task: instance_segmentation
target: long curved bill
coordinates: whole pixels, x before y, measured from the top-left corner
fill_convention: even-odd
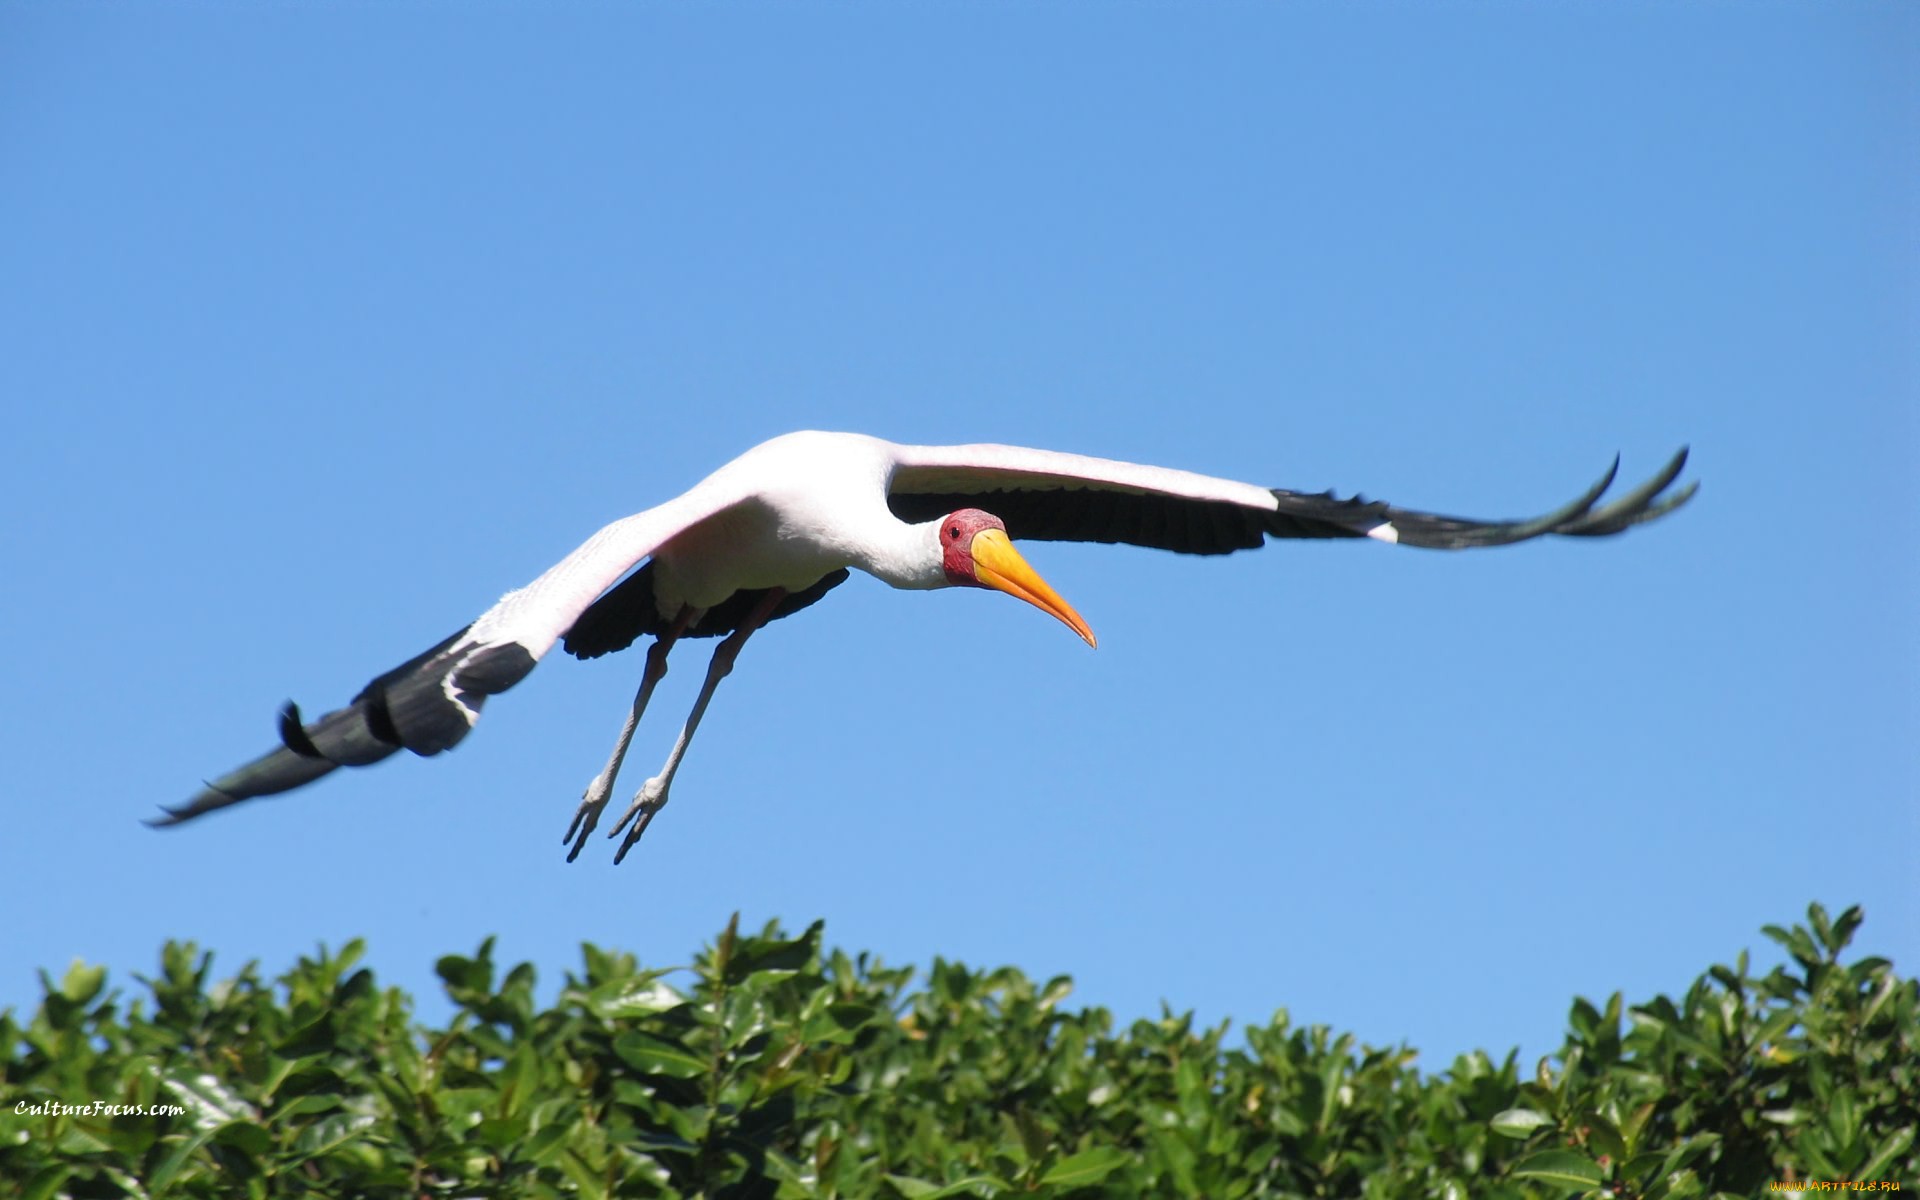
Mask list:
[[[1005,530],[987,529],[978,533],[970,544],[976,579],[981,585],[998,590],[1034,605],[1069,626],[1091,647],[1097,646],[1095,636],[1080,615],[1045,582],[1014,548]]]

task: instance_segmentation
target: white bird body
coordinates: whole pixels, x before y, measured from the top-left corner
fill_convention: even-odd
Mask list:
[[[595,778],[568,834],[576,855],[606,802],[628,740],[678,638],[728,634],[665,770],[645,785],[614,833],[638,815],[622,856],[666,800],[667,787],[715,688],[754,629],[812,604],[856,568],[906,591],[961,585],[992,587],[1041,607],[1094,644],[1085,622],[1014,552],[1010,539],[1122,542],[1189,553],[1218,554],[1259,546],[1268,537],[1360,537],[1444,550],[1505,544],[1548,534],[1610,535],[1668,512],[1692,497],[1696,483],[1663,496],[1686,462],[1684,449],[1655,477],[1605,508],[1594,507],[1614,471],[1569,505],[1531,521],[1493,522],[1442,516],[1367,501],[1268,488],[1171,469],[1005,445],[916,446],[856,434],[811,432],[787,434],[752,448],[674,499],[606,526],[528,585],[509,593],[461,632],[371,682],[350,704],[306,726],[291,703],[282,711],[281,746],[215,782],[157,824],[173,824],[240,801],[301,786],[341,765],[365,765],[403,748],[430,755],[455,745],[477,721],[486,696],[510,689],[563,637],[573,654],[591,658],[655,636],[635,704],[608,768]]]
[[[683,605],[707,610],[739,591],[773,588],[801,591],[838,569],[857,565],[899,588],[942,586],[933,522],[903,528],[885,506],[886,487],[894,466],[889,443],[862,435],[805,431],[780,436],[748,450],[675,499],[606,526],[528,586],[510,593],[474,623],[468,637],[477,645],[512,639],[540,658],[588,604],[644,557],[656,562],[654,605],[660,618],[670,620]]]
[[[903,524],[884,502],[897,475],[910,476],[916,492],[966,491],[1045,480],[1141,495],[1172,494],[1272,511],[1277,503],[1270,489],[1178,470],[998,444],[941,447],[897,444],[862,434],[800,431],[763,442],[724,465],[677,498],[609,525],[527,587],[508,594],[472,627],[472,641],[515,640],[540,658],[580,610],[567,611],[576,598],[583,607],[649,554],[658,565],[654,598],[660,617],[670,620],[682,605],[707,609],[739,591],[779,587],[800,592],[836,569],[856,567],[899,589],[920,590],[949,586],[940,566],[936,520]]]
[[[773,439],[734,459],[692,490],[726,498],[714,513],[674,536],[657,551],[656,601],[662,617],[671,617],[683,605],[708,609],[739,590],[774,588],[801,592],[835,570],[856,566],[902,589],[940,586],[936,522],[902,524],[886,508],[885,497],[893,466],[886,442],[861,436],[802,432]]]

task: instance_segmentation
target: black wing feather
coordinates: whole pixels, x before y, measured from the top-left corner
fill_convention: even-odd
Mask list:
[[[660,613],[653,592],[654,563],[650,560],[587,607],[563,637],[563,649],[578,658],[590,659],[626,649],[641,636],[661,636],[668,632],[672,622]],[[732,633],[747,618],[765,594],[764,590],[741,590],[708,610],[682,637],[709,637]],[[849,577],[847,569],[838,569],[803,591],[790,593],[767,619],[778,620],[810,606]]]
[[[1619,459],[1595,485],[1566,505],[1539,517],[1523,520],[1485,520],[1422,512],[1354,496],[1272,489],[1276,509],[1265,511],[1227,501],[1200,500],[1182,496],[1102,489],[1064,478],[1054,487],[1026,485],[957,492],[889,494],[887,503],[896,517],[911,522],[932,520],[959,509],[978,508],[1002,518],[1013,540],[1122,543],[1208,556],[1259,547],[1268,538],[1350,538],[1370,536],[1422,548],[1459,549],[1506,545],[1550,534],[1585,537],[1612,535],[1675,510],[1696,494],[1697,482],[1665,494],[1686,464],[1688,451],[1683,447],[1655,476],[1605,507],[1594,507],[1614,481]],[[1392,525],[1391,537],[1380,527]]]
[[[1695,482],[1664,498],[1660,498],[1685,466],[1689,451],[1683,447],[1655,476],[1604,508],[1594,507],[1615,480],[1619,464],[1617,457],[1606,473],[1583,494],[1557,510],[1526,520],[1492,521],[1421,512],[1355,497],[1341,500],[1331,493],[1311,494],[1274,490],[1279,507],[1274,520],[1290,531],[1274,531],[1277,536],[1321,537],[1366,535],[1383,525],[1391,525],[1397,543],[1433,549],[1463,549],[1507,545],[1547,535],[1590,537],[1612,535],[1676,509],[1688,501],[1699,488]]]
[[[1077,487],[1047,490],[1001,489],[967,493],[892,493],[887,497],[890,510],[908,523],[932,520],[963,508],[979,508],[1001,518],[1013,540],[1121,543],[1193,554],[1222,554],[1263,545],[1266,514],[1239,505],[1180,497]]]
[[[286,703],[279,717],[281,745],[207,785],[195,797],[148,824],[170,826],[251,798],[282,793],[311,782],[341,766],[364,766],[383,760],[402,748],[427,756],[451,748],[467,734],[486,697],[508,689],[530,672],[537,661],[524,647],[511,641],[487,647],[457,646],[465,628],[370,682],[345,706],[306,724],[297,705]]]

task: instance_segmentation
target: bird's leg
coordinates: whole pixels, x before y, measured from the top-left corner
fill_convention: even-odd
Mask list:
[[[748,616],[717,648],[710,663],[706,678],[686,722],[659,775],[649,779],[635,796],[631,806],[608,835],[615,836],[632,821],[632,826],[615,855],[615,864],[623,860],[629,850],[641,837],[653,818],[666,803],[672,780],[720,680],[730,673],[741,649],[751,634],[767,621],[787,593],[783,588],[769,590]]]
[[[615,780],[638,724],[658,683],[667,673],[667,656],[675,643],[702,611],[684,605],[670,628],[649,647],[642,679],[632,705],[606,767],[590,783],[563,840],[573,842],[567,858],[570,863],[578,856],[610,798]]]

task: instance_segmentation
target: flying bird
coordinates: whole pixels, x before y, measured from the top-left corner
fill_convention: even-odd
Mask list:
[[[614,858],[621,861],[668,801],[671,784],[716,688],[756,629],[814,604],[858,568],[903,591],[968,586],[994,589],[1034,605],[1095,645],[1088,623],[1014,549],[1015,540],[1121,543],[1191,554],[1226,554],[1280,538],[1351,538],[1445,550],[1506,545],[1546,535],[1605,537],[1666,514],[1693,497],[1697,482],[1669,492],[1688,458],[1684,447],[1648,481],[1602,506],[1619,464],[1571,503],[1532,520],[1484,521],[1419,512],[1361,498],[1269,488],[1170,469],[1004,445],[917,446],[848,433],[798,432],[757,445],[673,500],[607,525],[531,583],[506,595],[474,622],[372,681],[347,705],[308,724],[292,702],[281,710],[279,745],[150,823],[170,826],[249,799],[296,789],[342,766],[364,766],[404,749],[431,756],[456,746],[475,724],[488,697],[506,691],[526,676],[557,641],[578,658],[596,658],[652,636],[638,690],[607,765],[591,780],[562,840],[572,861],[599,824],[634,731],[679,639],[722,636],[685,724],[660,772],[645,782],[608,836],[626,834]]]

